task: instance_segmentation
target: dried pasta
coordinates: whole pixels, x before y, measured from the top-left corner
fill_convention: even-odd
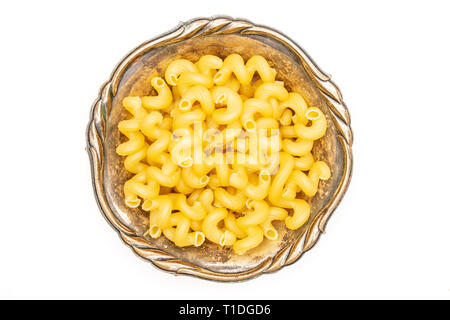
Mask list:
[[[272,222],[276,220],[291,230],[298,229],[308,221],[311,210],[309,199],[318,192],[320,181],[329,179],[332,173],[326,162],[316,160],[312,153],[314,142],[323,137],[327,129],[327,117],[318,107],[309,106],[300,93],[288,91],[283,82],[276,80],[276,71],[264,57],[255,54],[246,61],[240,54],[231,54],[223,59],[213,55],[205,55],[195,62],[180,58],[170,62],[163,75],[149,79],[156,95],[126,97],[121,104],[132,116],[118,124],[118,130],[125,138],[115,151],[124,158],[124,167],[132,176],[123,185],[125,205],[131,208],[139,207],[150,214],[147,235],[156,238],[163,236],[179,247],[200,246],[206,241],[232,248],[239,256],[259,246],[264,241],[277,241],[279,232]]]

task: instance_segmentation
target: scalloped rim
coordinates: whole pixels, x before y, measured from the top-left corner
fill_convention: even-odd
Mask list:
[[[124,242],[140,257],[163,270],[177,274],[184,274],[217,281],[239,281],[253,278],[261,274],[275,271],[298,260],[302,254],[313,247],[322,233],[329,218],[341,200],[348,187],[351,178],[352,166],[352,155],[351,148],[353,140],[353,135],[350,126],[350,116],[339,89],[330,79],[296,43],[286,36],[271,28],[255,24],[243,19],[235,19],[223,16],[193,19],[179,25],[172,30],[140,45],[127,54],[115,68],[110,78],[101,88],[99,94],[92,107],[86,134],[87,144],[87,150],[90,159],[93,187],[97,202],[101,211],[106,219],[119,234]],[[344,170],[339,184],[329,203],[319,212],[310,225],[298,238],[289,245],[280,250],[273,258],[268,258],[259,265],[247,271],[238,273],[218,273],[179,259],[152,245],[146,240],[140,237],[116,217],[108,204],[103,187],[103,144],[105,136],[105,116],[111,105],[111,99],[116,93],[121,77],[129,65],[142,54],[157,47],[191,38],[211,34],[258,34],[272,38],[284,45],[299,58],[311,78],[319,89],[331,112],[332,119],[339,133],[338,139],[344,152]]]

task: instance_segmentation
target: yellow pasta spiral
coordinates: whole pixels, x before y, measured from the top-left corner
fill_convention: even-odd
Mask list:
[[[272,68],[269,65],[264,57],[256,55],[250,58],[245,65],[243,58],[237,54],[231,54],[224,60],[223,65],[215,75],[214,78],[214,83],[218,85],[224,85],[229,78],[230,78],[232,73],[235,75],[239,82],[245,85],[249,85],[252,80],[255,72],[257,72],[263,81],[267,82],[271,82],[275,80],[276,71]]]

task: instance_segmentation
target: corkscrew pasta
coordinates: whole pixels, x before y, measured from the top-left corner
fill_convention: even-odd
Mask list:
[[[246,61],[238,54],[231,54],[223,59],[213,55],[205,55],[195,62],[180,58],[171,62],[161,77],[150,78],[149,96],[127,96],[121,103],[131,116],[117,125],[125,140],[117,146],[116,153],[124,157],[124,168],[133,175],[123,185],[125,206],[141,209],[149,213],[148,237],[157,238],[163,236],[179,247],[200,246],[206,241],[230,248],[237,254],[241,255],[257,247],[264,241],[279,240],[279,228],[283,224],[290,230],[298,229],[308,221],[311,210],[309,201],[319,190],[320,181],[329,179],[332,174],[326,162],[316,160],[313,155],[314,142],[323,137],[327,129],[327,120],[324,113],[316,106],[309,106],[300,93],[288,91],[283,82],[276,80],[276,71],[263,56],[255,55]]]

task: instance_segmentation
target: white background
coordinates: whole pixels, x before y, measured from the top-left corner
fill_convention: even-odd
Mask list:
[[[450,80],[449,4],[444,1],[375,1],[371,3],[359,1],[260,1],[252,3],[245,1],[184,1],[176,4],[172,1],[129,1],[81,1],[72,3],[57,1],[1,2],[0,7],[0,103],[1,107],[0,260],[0,298],[144,298],[148,299],[207,298],[237,299],[390,298],[450,298],[450,249],[449,168]],[[137,257],[126,247],[100,214],[93,196],[88,158],[85,148],[85,130],[91,105],[101,84],[106,81],[117,62],[135,46],[191,18],[218,14],[240,17],[276,28],[296,40],[340,87],[351,114],[355,138],[353,178],[345,198],[332,217],[319,243],[298,262],[278,272],[241,283],[227,284],[210,282],[161,272]]]

